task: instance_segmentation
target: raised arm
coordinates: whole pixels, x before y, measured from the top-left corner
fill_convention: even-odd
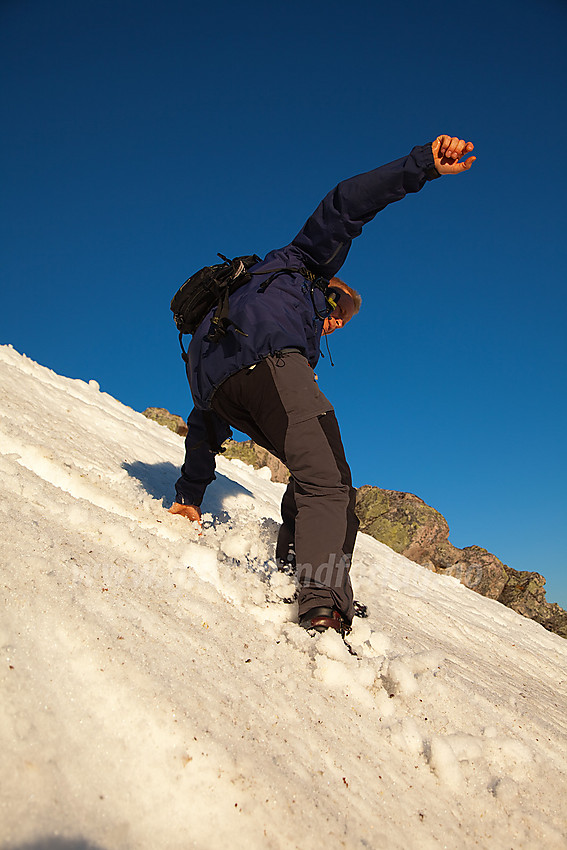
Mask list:
[[[342,181],[326,196],[292,242],[293,246],[299,249],[307,265],[315,271],[328,279],[336,274],[346,259],[352,240],[360,234],[364,225],[389,204],[403,199],[407,194],[418,192],[428,180],[432,180],[444,174],[454,174],[469,169],[474,157],[462,163],[457,162],[462,155],[474,149],[472,143],[442,134],[432,143],[416,147],[406,156],[373,170]]]

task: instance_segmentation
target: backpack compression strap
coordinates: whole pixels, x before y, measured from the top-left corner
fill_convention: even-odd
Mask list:
[[[244,336],[248,336],[229,316],[229,302],[230,290],[228,284],[223,290],[216,309],[212,317],[209,330],[205,338],[209,341],[214,343],[219,341],[226,333],[231,324],[237,332]],[[230,280],[234,280],[247,271],[244,265],[240,259],[239,264],[231,274]]]

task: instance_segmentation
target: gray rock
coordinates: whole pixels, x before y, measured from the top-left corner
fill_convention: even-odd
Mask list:
[[[471,546],[460,549],[449,543],[449,527],[444,517],[414,494],[382,489],[368,485],[358,488],[356,510],[361,524],[360,529],[389,546],[397,552],[438,573],[452,575],[465,585],[480,594],[498,601],[521,614],[538,622],[547,629],[567,638],[567,613],[557,604],[547,602],[545,596],[545,578],[537,572],[517,571],[501,562],[497,557],[479,546]]]

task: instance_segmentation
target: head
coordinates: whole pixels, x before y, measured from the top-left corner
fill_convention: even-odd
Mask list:
[[[331,279],[329,286],[336,290],[339,296],[336,307],[330,315],[324,320],[323,335],[328,335],[341,328],[359,311],[361,303],[361,298],[360,294],[345,283],[340,279],[335,277]]]

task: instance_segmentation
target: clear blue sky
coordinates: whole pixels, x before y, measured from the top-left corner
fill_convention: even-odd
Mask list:
[[[445,131],[474,141],[478,159],[470,173],[438,180],[380,214],[355,243],[341,275],[364,294],[363,309],[350,326],[330,339],[335,366],[320,362],[319,382],[336,407],[356,482],[414,492],[446,515],[455,546],[482,545],[514,568],[539,571],[548,578],[548,599],[567,607],[566,546],[566,312],[565,162],[567,67],[567,7],[563,0],[484,0],[458,10],[422,3],[338,2],[317,0],[202,4],[169,0],[2,0],[0,7],[0,62],[2,70],[2,274],[0,340],[64,375],[98,380],[103,389],[138,410],[157,405],[187,416],[191,405],[168,302],[179,284],[194,270],[215,260],[216,254],[262,253],[289,242],[321,199],[338,181],[398,157]]]

